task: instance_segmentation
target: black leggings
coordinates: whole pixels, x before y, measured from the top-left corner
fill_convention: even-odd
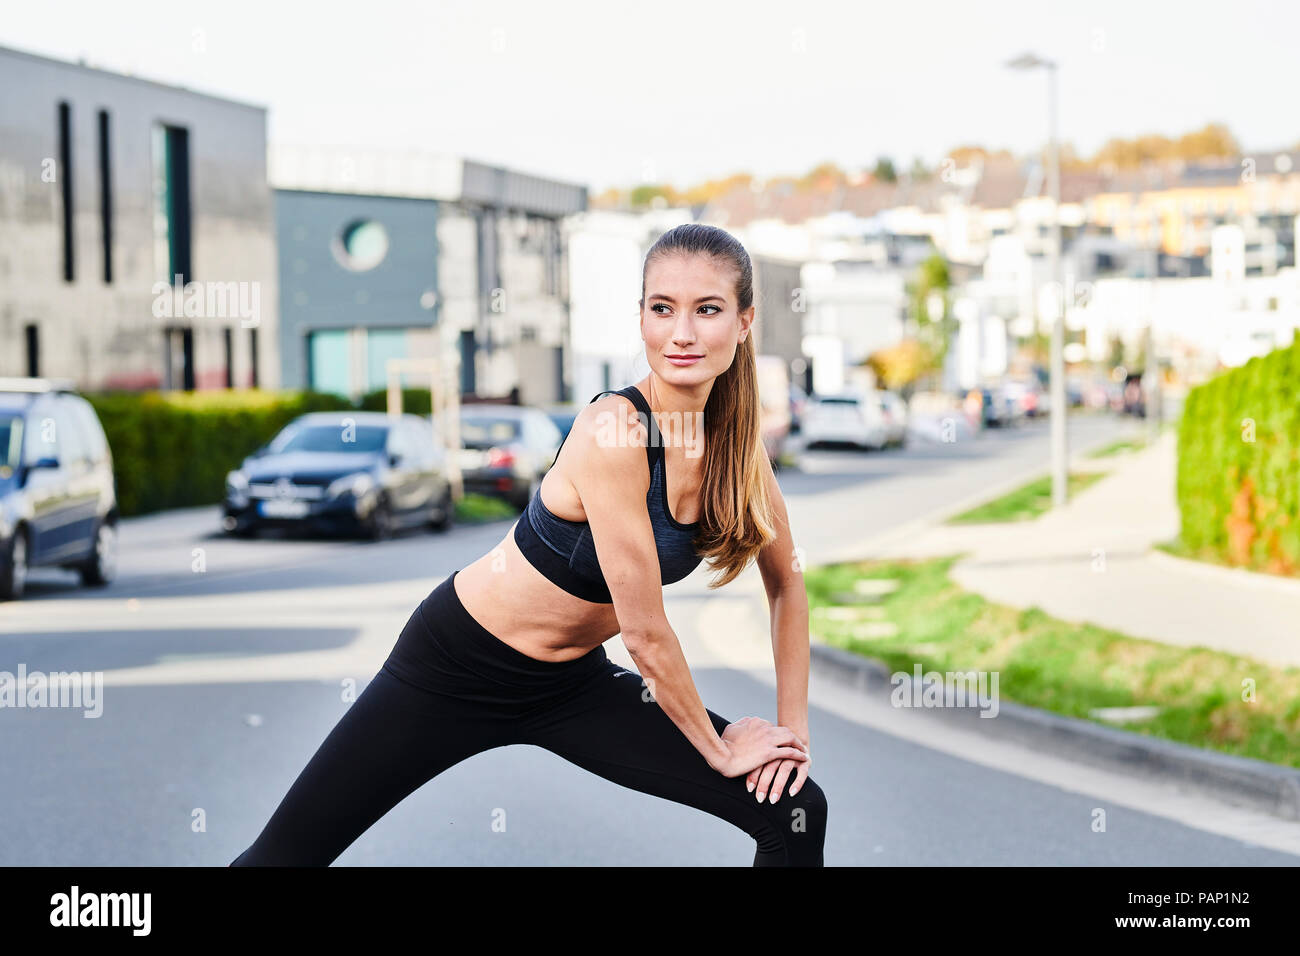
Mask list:
[[[527,656],[492,635],[469,614],[454,592],[454,574],[436,587],[412,615],[383,666],[338,722],[286,794],[257,839],[231,865],[327,866],[394,805],[439,773],[474,754],[508,744],[535,744],[622,786],[701,809],[746,831],[757,841],[753,866],[822,866],[827,804],[823,791],[810,777],[793,797],[786,786],[776,805],[747,791],[745,774],[730,779],[716,772],[647,693],[641,677],[610,662],[602,645],[572,661],[546,662]],[[708,710],[714,728],[721,734],[729,721]]]

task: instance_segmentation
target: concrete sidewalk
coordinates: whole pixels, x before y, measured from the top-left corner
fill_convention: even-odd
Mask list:
[[[1063,509],[1054,509],[1035,521],[981,525],[947,526],[938,519],[882,536],[860,548],[859,557],[924,557],[965,553],[970,555],[953,566],[953,578],[964,587],[997,602],[1017,607],[1037,606],[1053,616],[1075,622],[1090,622],[1134,636],[1182,646],[1201,645],[1279,665],[1300,665],[1300,582],[1178,559],[1151,548],[1176,536],[1180,524],[1175,498],[1176,435],[1168,431],[1151,447],[1109,459],[1077,461],[1071,467],[1107,467],[1111,473],[1076,495]]]
[[[870,539],[818,555],[822,564],[858,559],[968,555],[954,564],[953,577],[963,586],[1002,604],[1021,607],[1037,606],[1060,619],[1096,623],[1135,637],[1183,646],[1198,644],[1285,666],[1300,660],[1290,622],[1300,619],[1300,582],[1176,559],[1150,547],[1176,536],[1180,524],[1174,494],[1176,435],[1170,432],[1146,450],[1103,459],[1081,457],[1088,451],[1076,445],[1071,471],[1096,470],[1107,473],[1061,508],[1032,522],[949,526],[942,521],[1041,476],[1046,468],[1008,479]],[[918,742],[975,760],[988,747],[1024,749],[1013,772],[1068,789],[1078,774],[1104,773],[1108,782],[1091,791],[1108,800],[1134,786],[1144,791],[1130,806],[1172,817],[1182,799],[1204,801],[1204,815],[1180,818],[1200,829],[1216,830],[1228,818],[1247,821],[1230,835],[1252,843],[1262,833],[1274,834],[1266,843],[1295,853],[1300,806],[1300,770],[1132,732],[1003,700],[995,720],[982,720],[977,708],[937,707],[923,710],[926,720],[879,720],[888,733],[903,736],[922,728]],[[767,607],[758,573],[750,570],[737,578],[734,600],[710,594],[702,605],[698,633],[725,662],[774,685]],[[878,660],[815,641],[811,649],[810,701],[851,700],[880,714],[898,714],[891,692],[900,676]]]

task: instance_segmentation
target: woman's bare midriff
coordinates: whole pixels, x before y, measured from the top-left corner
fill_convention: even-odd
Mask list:
[[[466,609],[484,628],[521,653],[539,660],[557,662],[581,657],[620,631],[613,605],[589,602],[568,593],[546,578],[528,562],[515,543],[513,524],[499,544],[456,574],[453,584],[457,596]]]
[[[579,658],[621,631],[613,604],[592,603],[567,592],[540,573],[517,548],[513,525],[496,547],[457,573],[452,586],[465,609],[488,631],[519,652],[539,660],[558,662]],[[579,496],[565,473],[567,465],[562,453],[539,485],[544,505],[555,515],[571,521],[586,521]],[[669,487],[676,489],[682,481],[689,490],[680,507],[688,508],[698,496],[702,466],[682,466],[671,460],[673,473],[681,467],[681,477],[667,476]],[[629,425],[639,428],[635,408],[628,398],[612,397],[600,400],[621,404],[629,417]],[[646,388],[645,378],[638,387]],[[693,509],[698,515],[698,502]]]

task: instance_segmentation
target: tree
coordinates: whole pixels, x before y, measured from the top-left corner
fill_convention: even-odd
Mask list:
[[[909,401],[918,379],[935,366],[934,359],[926,345],[916,339],[905,339],[894,346],[876,351],[869,356],[864,363],[873,371],[879,384],[884,388],[899,392],[905,401]]]
[[[1122,338],[1118,333],[1112,333],[1109,344],[1109,364],[1112,369],[1123,365],[1125,352],[1124,345]]]
[[[676,205],[675,198],[675,192],[671,186],[645,184],[632,189],[629,198],[630,205],[636,208],[650,206],[656,198],[661,197],[665,199],[669,205]]]
[[[798,189],[812,189],[820,191],[827,191],[846,184],[848,179],[847,174],[837,165],[831,162],[823,162],[815,167],[802,177],[797,180]]]
[[[1229,158],[1239,155],[1241,147],[1225,125],[1220,123],[1209,123],[1200,130],[1185,134],[1177,140],[1176,148],[1179,156],[1186,159],[1211,158]]]
[[[1092,159],[1092,166],[1111,165],[1118,168],[1133,168],[1149,162],[1227,158],[1239,155],[1241,148],[1225,124],[1209,123],[1202,129],[1184,134],[1175,140],[1159,134],[1145,134],[1130,140],[1111,138]]]
[[[686,204],[695,205],[705,204],[728,194],[739,188],[752,188],[754,176],[748,173],[738,173],[721,179],[708,180],[703,183],[689,188],[681,197]]]
[[[926,372],[938,371],[945,360],[950,340],[956,324],[951,315],[949,296],[951,285],[951,274],[946,260],[937,250],[919,264],[916,275],[907,285],[910,313],[915,325],[917,339],[926,358]],[[936,295],[942,310],[938,315],[931,315],[930,299]]]
[[[879,157],[876,163],[872,175],[875,180],[883,182],[888,182],[893,183],[897,181],[897,174],[895,168],[891,159],[887,157]]]

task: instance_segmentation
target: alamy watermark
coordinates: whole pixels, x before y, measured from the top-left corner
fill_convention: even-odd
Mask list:
[[[635,415],[639,428],[634,428],[626,415],[609,411],[603,411],[597,415],[597,444],[601,447],[611,447],[659,445],[666,447],[683,447],[687,458],[698,458],[703,454],[704,438],[704,412],[662,411],[656,415],[658,438],[651,437],[647,414],[638,410]]]
[[[152,313],[156,318],[238,318],[242,328],[252,328],[260,326],[260,281],[201,282],[193,281],[182,285],[182,276],[177,274],[173,285],[163,281],[154,283],[151,290],[153,294]]]
[[[85,709],[84,718],[99,718],[102,714],[103,672],[52,672],[48,674],[38,671],[28,672],[24,663],[20,663],[16,675],[8,671],[0,671],[0,708],[33,708],[64,707]]]
[[[83,892],[79,886],[74,884],[67,893],[54,893],[50,899],[50,925],[56,927],[117,927],[130,928],[134,936],[148,936],[151,931],[151,892]]]
[[[891,704],[896,707],[977,707],[981,710],[980,717],[996,717],[998,710],[998,687],[999,673],[994,671],[939,672],[935,671],[923,672],[919,662],[914,665],[913,675],[900,671],[891,675],[890,682],[895,686],[891,693]]]

